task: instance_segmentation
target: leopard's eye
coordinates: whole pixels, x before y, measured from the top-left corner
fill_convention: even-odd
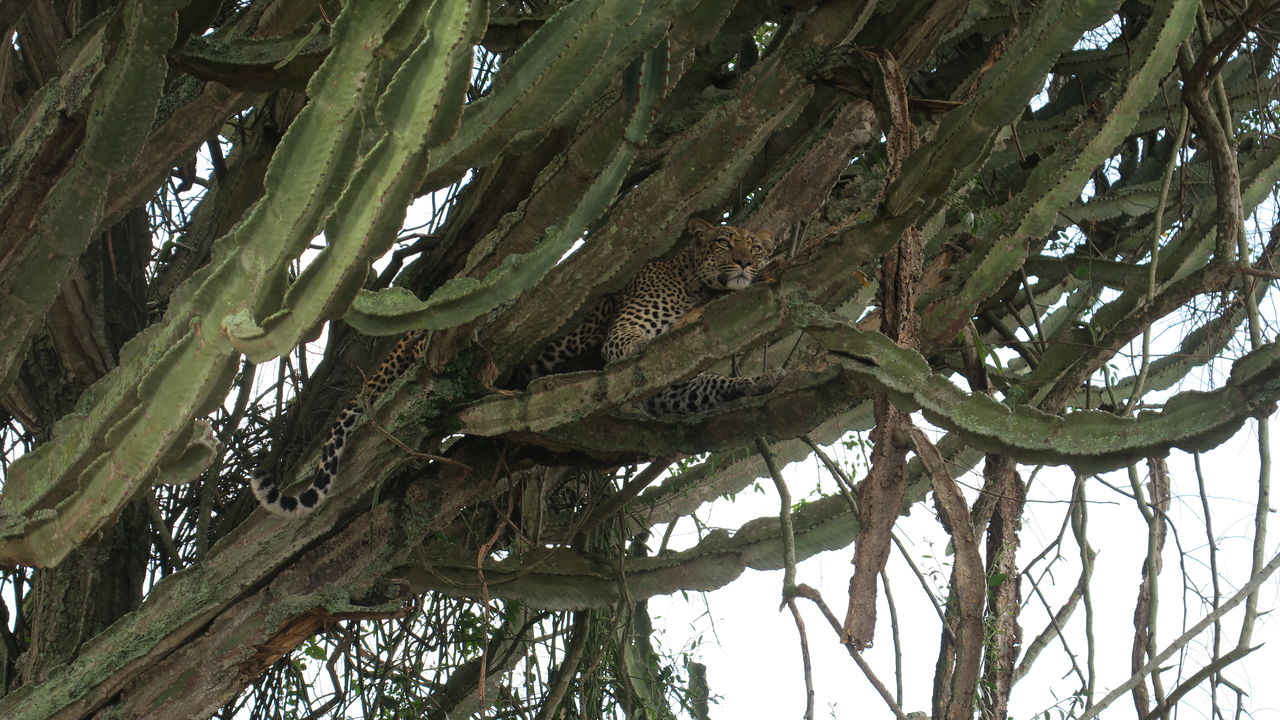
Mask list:
[[[730,239],[726,236],[720,236],[716,238],[715,243],[719,246],[726,249],[731,247],[731,243]]]

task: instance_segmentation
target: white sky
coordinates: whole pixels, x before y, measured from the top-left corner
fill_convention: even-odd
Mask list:
[[[651,600],[649,607],[667,650],[678,651],[700,640],[694,654],[706,664],[712,693],[722,696],[710,715],[715,719],[801,717],[805,701],[797,633],[789,611],[778,611],[783,572],[748,571],[734,584],[701,597],[670,596]],[[1093,584],[1094,634],[1097,641],[1097,698],[1128,678],[1134,601],[1147,538],[1133,501],[1095,482],[1089,483],[1089,539],[1097,554]],[[1201,459],[1213,508],[1224,596],[1247,578],[1256,477],[1256,431],[1252,422],[1247,430]],[[816,717],[890,718],[890,712],[845,651],[816,607],[801,599],[814,670]],[[888,568],[900,622],[904,671],[905,711],[928,711],[938,647],[939,622],[920,585],[895,549]],[[1169,458],[1173,496],[1169,513],[1187,555],[1185,562],[1191,582],[1207,590],[1206,539],[1199,519],[1203,514],[1189,455],[1177,451]],[[1252,643],[1267,645],[1225,672],[1226,677],[1254,694],[1248,702],[1256,718],[1280,718],[1280,687],[1273,681],[1280,660],[1280,629],[1274,616],[1261,617]],[[1059,533],[1074,479],[1065,469],[1046,469],[1039,474],[1029,496],[1019,560],[1020,568]],[[1044,650],[1031,673],[1014,688],[1010,717],[1027,718],[1049,709],[1078,686],[1059,643]],[[1161,649],[1209,611],[1193,597],[1183,597],[1178,548],[1171,535],[1166,542],[1160,590],[1158,645]],[[918,504],[895,528],[923,571],[938,570],[933,586],[942,598],[951,560],[946,554],[947,538],[929,505]],[[844,618],[853,547],[811,558],[798,566],[797,580],[819,589],[837,617]],[[745,490],[731,502],[720,502],[705,516],[712,527],[738,527],[752,517],[777,514],[777,500],[771,482],[759,493]],[[1075,585],[1079,573],[1078,550],[1068,532],[1061,549],[1065,556],[1041,589],[1057,607]],[[876,646],[865,654],[878,677],[892,690],[894,673],[889,614],[882,592]],[[1047,623],[1043,607],[1024,582],[1023,643],[1028,645]],[[784,472],[794,500],[804,497],[819,473],[814,464],[808,461],[791,465]],[[1066,628],[1083,668],[1084,610],[1079,606]],[[1180,709],[1180,718],[1206,717],[1207,694],[1193,691]],[[1261,590],[1260,608],[1274,608],[1280,598],[1280,579],[1273,577]],[[1131,718],[1136,714],[1127,695],[1102,714],[1103,718]],[[1224,650],[1233,646],[1240,614],[1237,609],[1224,622]],[[1279,547],[1280,528],[1273,514],[1268,557]],[[697,540],[689,523],[676,530],[675,538],[687,544]],[[1193,647],[1187,672],[1198,670],[1205,655]],[[1105,477],[1127,490],[1128,477],[1121,471]],[[1169,690],[1178,684],[1170,672],[1164,684]],[[1220,698],[1220,707],[1233,708],[1228,698]]]

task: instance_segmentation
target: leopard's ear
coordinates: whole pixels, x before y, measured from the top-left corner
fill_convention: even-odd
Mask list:
[[[761,230],[754,233],[764,247],[767,253],[772,253],[778,243],[773,232],[766,230]]]
[[[688,231],[696,238],[702,239],[707,235],[715,230],[716,226],[711,224],[706,221],[699,218],[690,218],[687,225]]]

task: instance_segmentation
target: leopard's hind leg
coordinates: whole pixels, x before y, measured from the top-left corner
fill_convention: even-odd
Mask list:
[[[774,370],[758,376],[748,377],[728,377],[712,373],[702,373],[688,380],[670,385],[645,401],[644,408],[652,414],[686,414],[707,412],[735,399],[765,394],[775,388],[786,374],[785,370]]]
[[[534,379],[555,373],[580,356],[598,349],[604,341],[607,325],[617,305],[612,297],[606,297],[597,306],[580,324],[567,334],[548,344],[533,362],[517,371],[513,378],[514,386],[523,387]]]

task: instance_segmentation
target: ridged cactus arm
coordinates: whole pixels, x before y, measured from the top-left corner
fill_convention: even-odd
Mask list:
[[[984,79],[977,93],[960,108],[945,117],[934,139],[920,148],[904,162],[901,176],[887,192],[884,209],[892,216],[901,215],[918,202],[933,206],[942,200],[955,178],[985,161],[998,132],[1024,112],[1028,101],[1040,91],[1045,75],[1059,56],[1075,44],[1083,32],[1108,21],[1119,4],[1113,0],[1060,0],[1045,5],[1035,17],[1034,25],[1023,30]]]
[[[349,119],[371,99],[362,91],[382,36],[403,10],[400,3],[372,1],[348,4],[334,25],[335,48],[316,75],[316,95],[283,139],[268,173],[267,195],[219,245],[210,264],[173,292],[165,319],[136,336],[122,349],[119,365],[83,394],[77,411],[56,423],[51,439],[11,465],[0,504],[5,526],[0,529],[0,562],[47,566],[55,564],[78,543],[111,520],[124,504],[148,489],[158,465],[171,459],[185,467],[194,449],[190,422],[220,404],[234,376],[239,356],[223,333],[223,319],[247,306],[270,306],[274,288],[261,284],[310,241],[341,173],[333,170],[353,158],[361,136]]]
[[[369,261],[385,252],[403,221],[405,210],[425,175],[428,139],[449,136],[456,129],[465,99],[466,80],[470,72],[473,46],[482,35],[489,8],[485,0],[436,0],[414,26],[428,30],[398,69],[377,101],[375,121],[381,136],[360,162],[339,195],[324,232],[329,244],[287,290],[281,309],[258,324],[242,313],[227,325],[234,345],[252,359],[269,358],[287,352],[318,325],[344,311],[366,277]]]
[[[1114,152],[1130,131],[1141,109],[1146,106],[1176,59],[1178,47],[1194,27],[1196,4],[1190,0],[1177,0],[1154,7],[1151,19],[1133,45],[1134,67],[1124,82],[1118,82],[1101,98],[1099,111],[1083,117],[1066,142],[1034,168],[1023,191],[996,211],[1007,219],[980,238],[981,250],[955,270],[957,275],[968,279],[958,291],[925,311],[922,321],[923,332],[931,338],[953,337],[977,306],[1003,284],[1025,259],[1028,239],[1042,236],[1052,227],[1060,208],[1077,196],[1095,168]]]
[[[260,38],[256,37],[214,38],[194,37],[187,39],[180,49],[170,55],[170,62],[195,78],[216,81],[231,88],[250,91],[271,90],[286,87],[304,90],[309,79],[332,49],[332,39],[320,22],[285,35]]]
[[[458,135],[435,129],[432,138],[448,141],[426,154],[428,174],[462,152],[494,153],[520,140],[521,133],[540,134],[573,118],[639,51],[657,44],[673,14],[693,4],[692,0],[638,3],[614,0],[572,3],[553,16],[512,58],[510,76],[499,78],[497,89],[465,114],[467,121]],[[577,212],[553,232],[558,241],[542,243],[535,253],[510,257],[485,279],[455,278],[420,305],[395,289],[379,300],[363,299],[349,319],[370,333],[391,333],[414,327],[452,327],[466,322],[515,296],[539,280],[609,203],[634,155],[634,148],[626,148],[610,161],[608,175],[590,191]],[[372,230],[374,221],[351,211],[337,214],[326,236],[334,243],[289,290],[284,311],[258,324],[242,314],[229,326],[238,346],[252,357],[276,355],[323,320],[342,310],[363,279],[362,258],[372,257],[392,239],[390,214],[380,222],[382,230]],[[388,209],[385,195],[371,195],[381,185],[352,181],[349,210],[369,206],[369,196],[379,197]],[[377,245],[336,254],[338,237],[377,237]],[[297,309],[303,297],[326,296],[319,311],[300,316]],[[648,104],[635,117],[649,117],[661,85],[643,96]],[[458,117],[450,113],[440,126],[452,131],[458,124]],[[367,158],[373,178],[389,172]],[[471,42],[477,41],[483,22],[469,25]],[[448,79],[441,63],[428,66]],[[441,87],[461,89],[456,79]],[[423,176],[415,174],[404,179],[421,183]],[[423,166],[421,162],[406,165],[411,171]],[[648,77],[659,77],[659,64]],[[419,113],[438,107],[421,105]],[[290,328],[277,336],[274,328]],[[479,159],[468,154],[469,163]]]
[[[236,357],[225,351],[212,351],[191,332],[150,360],[145,369],[120,366],[96,385],[90,398],[100,401],[83,416],[66,418],[55,426],[54,438],[12,464],[0,504],[0,514],[6,516],[6,526],[0,529],[0,562],[53,566],[76,545],[114,517],[122,506],[150,487],[156,467],[166,459],[184,457],[193,439],[189,426],[192,417],[207,412],[228,387],[236,368]]]
[[[1042,356],[1040,364],[1027,380],[1043,389],[1055,384],[1063,388],[1073,382],[1084,382],[1084,376],[1103,363],[1117,350],[1142,331],[1144,319],[1151,308],[1163,306],[1188,293],[1199,294],[1220,281],[1203,279],[1210,274],[1225,278],[1223,268],[1209,265],[1214,247],[1214,201],[1206,200],[1193,220],[1189,222],[1159,250],[1158,283],[1154,297],[1148,298],[1147,282],[1132,283],[1121,294],[1096,308],[1090,321],[1091,335],[1087,340],[1090,350],[1086,352],[1069,345],[1051,345]],[[1244,162],[1244,179],[1241,196],[1245,213],[1253,212],[1267,197],[1280,178],[1280,146],[1262,149]],[[1153,237],[1153,229],[1149,222],[1136,231],[1144,237]]]
[[[534,143],[554,128],[575,123],[588,104],[597,98],[633,60],[656,45],[675,17],[701,5],[727,5],[725,0],[577,0],[561,7],[514,53],[497,77],[494,92],[465,109],[461,131],[449,141],[432,149],[425,188],[441,187],[467,168],[488,164],[498,155]]]
[[[1199,205],[1191,227],[1180,233],[1180,242],[1172,243],[1161,250],[1160,267],[1160,284],[1168,284],[1174,282],[1198,270],[1212,258],[1213,242],[1207,237],[1212,233],[1217,204],[1215,197]],[[1240,189],[1240,202],[1246,216],[1268,199],[1280,177],[1280,146],[1268,143],[1249,152],[1241,152],[1239,161]]]
[[[102,178],[130,163],[141,148],[154,119],[167,72],[165,56],[176,36],[176,10],[186,3],[179,0],[131,1],[118,8],[71,61],[83,73],[42,95],[54,105],[40,104],[35,113],[50,113],[35,125],[56,138],[65,110],[87,111],[82,145],[27,222],[10,216],[7,233],[19,234],[0,263],[0,293],[10,300],[0,325],[0,387],[7,387],[61,284],[100,226],[108,185]],[[37,156],[25,167],[13,168],[22,174],[50,172],[51,157]],[[24,153],[22,149],[8,153],[13,160],[20,160]],[[38,138],[20,136],[19,143],[38,142]],[[76,99],[88,99],[88,108],[75,106]]]
[[[378,88],[373,80],[382,61],[370,50],[381,46],[383,35],[399,12],[376,2],[352,4],[339,17],[332,30],[334,48],[308,84],[309,104],[290,125],[273,156],[264,181],[264,196],[221,244],[229,248],[245,246],[242,262],[250,265],[250,270],[265,277],[281,273],[286,264],[296,258],[317,233],[349,178],[348,170],[356,164],[363,127],[360,116],[374,100]],[[280,309],[278,296],[273,304],[262,303],[252,311],[270,313]],[[260,242],[247,243],[245,238],[264,238]]]
[[[531,392],[514,395],[494,394],[470,405],[458,414],[463,433],[494,436],[512,432],[540,432],[578,421],[603,408],[615,407],[689,377],[722,359],[759,343],[781,329],[788,329],[791,304],[765,284],[756,284],[716,300],[701,308],[698,320],[666,332],[652,341],[646,352],[619,360],[602,372],[554,375],[541,381]]]
[[[363,333],[376,335],[397,333],[413,328],[444,329],[464,324],[516,297],[539,282],[582,235],[586,228],[606,210],[618,192],[652,120],[654,108],[664,89],[668,48],[664,41],[634,64],[638,72],[627,74],[627,92],[634,91],[630,119],[602,171],[585,190],[563,223],[548,229],[543,239],[531,253],[508,255],[496,269],[479,279],[463,277],[449,280],[422,302],[402,287],[377,292],[361,292],[345,319]]]
[[[610,222],[589,237],[586,247],[548,273],[545,280],[529,292],[527,307],[533,309],[550,302],[557,306],[582,307],[593,288],[613,282],[615,288],[645,264],[673,247],[690,214],[711,204],[728,193],[772,132],[789,121],[812,95],[812,86],[794,65],[794,58],[816,50],[814,37],[801,33],[788,37],[777,53],[757,66],[732,100],[712,105],[689,127],[669,140],[665,163],[617,200],[610,212]],[[499,348],[494,358],[500,366],[509,367],[524,358],[508,356],[509,351],[529,348],[553,336],[563,319],[517,306],[480,331],[482,341]],[[593,283],[582,283],[582,278],[593,278]],[[835,34],[839,27],[826,27]],[[838,18],[852,23],[856,18]]]
[[[1034,119],[1020,121],[1018,127],[1018,144],[994,150],[986,166],[990,169],[1010,166],[1020,162],[1020,158],[1034,153],[1039,154],[1064,142],[1086,110],[1075,104],[1070,109],[1056,116],[1042,117],[1044,107],[1037,111]],[[1223,77],[1231,112],[1247,113],[1265,103],[1275,94],[1277,83],[1274,77]],[[1174,97],[1179,91],[1179,84],[1174,75],[1163,82],[1162,88],[1140,113],[1131,131],[1136,136],[1166,127],[1169,123],[1169,110],[1164,97]],[[1251,61],[1246,57],[1232,63],[1246,70]],[[1229,75],[1235,68],[1229,65],[1223,76]]]
[[[1212,448],[1236,432],[1247,419],[1270,408],[1280,397],[1280,343],[1263,346],[1234,363],[1229,381],[1212,392],[1185,391],[1168,400],[1161,412],[1142,412],[1135,418],[1123,418],[1105,412],[1081,411],[1062,416],[1052,415],[1022,404],[1012,408],[982,393],[967,394],[943,377],[932,373],[923,357],[913,350],[901,348],[881,334],[859,330],[838,320],[809,327],[808,332],[826,346],[846,369],[862,376],[891,394],[900,408],[921,408],[930,422],[958,433],[976,447],[1035,464],[1066,464],[1081,472],[1097,472],[1118,468],[1144,457],[1165,455],[1172,447],[1192,451]]]
[[[1214,318],[1204,325],[1187,333],[1176,349],[1167,355],[1153,359],[1143,383],[1144,391],[1160,391],[1173,387],[1186,378],[1192,368],[1203,366],[1217,358],[1225,355],[1239,327],[1247,318],[1246,310],[1242,303],[1236,310]],[[1106,389],[1094,387],[1078,391],[1069,403],[1071,407],[1085,408],[1091,405],[1096,406],[1100,398],[1110,395],[1120,398],[1130,398],[1137,380],[1137,376],[1128,376],[1109,383]]]
[[[732,532],[714,530],[688,549],[654,556],[627,558],[627,591],[634,599],[685,590],[712,590],[733,581],[746,569],[775,570],[783,566],[783,537],[776,515],[751,518]],[[585,555],[566,549],[533,548],[500,560],[485,560],[482,577],[492,584],[493,596],[517,600],[535,607],[602,607],[617,603],[621,591],[614,576]],[[821,552],[846,547],[854,540],[859,521],[844,497],[830,496],[802,504],[793,512],[796,560],[801,560]],[[397,568],[395,576],[404,578],[417,592],[436,591],[471,598],[477,581],[476,558],[455,548],[432,543],[423,551],[436,560],[429,569],[418,564]],[[678,512],[657,512],[648,501],[651,490],[632,504],[629,516],[638,531],[664,521],[659,518],[684,516],[697,507],[699,494],[705,502],[733,492],[729,490],[709,492],[704,488],[661,493],[664,501],[677,494]],[[950,469],[962,469],[976,466],[982,456],[959,442],[952,435],[937,443]],[[909,496],[919,499],[929,484],[917,460],[908,467]],[[740,489],[755,480],[758,473],[744,476]],[[664,486],[687,475],[687,471],[662,482]],[[727,474],[717,466],[714,476]]]

